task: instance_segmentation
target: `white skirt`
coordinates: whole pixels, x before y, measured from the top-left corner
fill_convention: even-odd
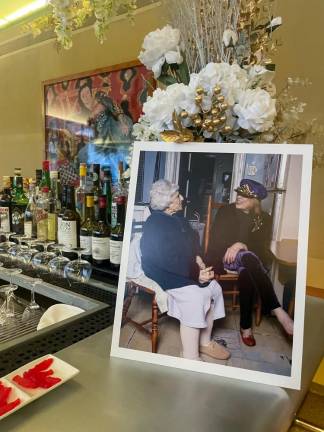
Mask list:
[[[193,285],[167,290],[168,298],[168,315],[177,319],[185,326],[197,328],[206,328],[207,326],[206,316],[211,307],[213,308],[213,319],[215,320],[225,317],[225,312],[223,295],[221,286],[217,282],[216,280],[212,280],[207,287],[200,287],[197,285]]]

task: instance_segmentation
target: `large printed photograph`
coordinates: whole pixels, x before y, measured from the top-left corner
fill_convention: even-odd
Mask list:
[[[170,365],[291,387],[298,386],[302,350],[308,207],[307,186],[310,180],[311,158],[303,150],[311,151],[309,146],[283,146],[201,144],[177,145],[182,151],[166,151],[167,145],[160,143],[160,149],[154,144],[139,144],[138,159],[131,189],[125,242],[114,333],[116,346],[112,351],[113,355]],[[304,218],[299,218],[302,207]],[[250,148],[243,154],[241,148]]]
[[[126,171],[130,160],[129,148],[132,141],[132,127],[138,120],[142,111],[142,106],[152,85],[151,73],[143,66],[133,62],[71,77],[44,83],[45,123],[45,148],[46,158],[50,160],[52,167],[60,172],[63,184],[73,184],[78,182],[78,167],[80,163],[92,164],[97,163],[110,167],[114,182],[118,175],[118,164],[122,162]]]

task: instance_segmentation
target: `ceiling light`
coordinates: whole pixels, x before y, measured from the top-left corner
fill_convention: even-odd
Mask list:
[[[47,6],[48,4],[48,0],[35,0],[29,4],[4,17],[0,20],[0,27],[2,27],[8,24],[18,20],[34,12]]]

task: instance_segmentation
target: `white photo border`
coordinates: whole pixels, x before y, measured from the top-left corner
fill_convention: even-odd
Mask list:
[[[309,144],[254,144],[238,143],[234,144],[206,143],[192,143],[180,144],[160,142],[138,142],[134,142],[134,148],[132,166],[132,174],[130,184],[125,229],[117,296],[111,351],[111,356],[204,373],[277,386],[299,390],[301,385],[305,300],[309,221],[313,146]],[[140,151],[210,153],[267,154],[302,155],[301,189],[298,240],[295,309],[294,334],[293,343],[291,376],[285,376],[205,362],[196,361],[175,357],[125,348],[119,346],[120,335],[128,259],[133,217]]]

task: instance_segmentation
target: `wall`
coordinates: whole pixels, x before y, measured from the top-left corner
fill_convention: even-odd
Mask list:
[[[282,43],[274,59],[277,65],[276,78],[277,88],[280,90],[284,84],[284,80],[288,77],[295,77],[308,78],[313,84],[309,87],[300,89],[295,93],[308,104],[306,110],[306,118],[317,118],[319,123],[324,125],[323,92],[324,62],[323,58],[324,46],[323,27],[324,5],[323,0],[313,0],[309,2],[302,0],[278,0],[277,14],[282,16],[284,25],[276,32]],[[313,172],[311,199],[310,230],[309,237],[309,256],[319,259],[324,261],[324,232],[323,228],[324,212],[324,168],[315,168]],[[320,272],[318,284],[324,286],[324,278]],[[324,136],[319,140],[322,151],[324,151]]]
[[[137,58],[145,34],[163,24],[163,13],[160,7],[148,7],[145,12],[136,15],[134,27],[126,20],[120,20],[112,23],[108,33],[108,39],[102,46],[96,41],[93,28],[77,33],[74,38],[74,47],[70,50],[57,52],[53,41],[32,46],[22,51],[5,56],[0,58],[0,146],[1,150],[0,165],[0,175],[11,174],[16,166],[21,167],[25,176],[34,175],[35,168],[40,166],[44,151],[44,146],[42,102],[42,82],[51,79],[98,68],[130,61]]]

